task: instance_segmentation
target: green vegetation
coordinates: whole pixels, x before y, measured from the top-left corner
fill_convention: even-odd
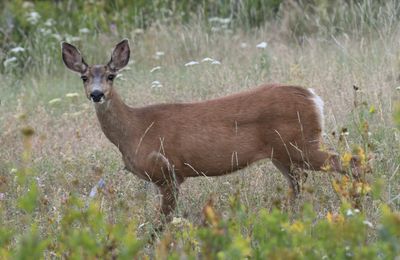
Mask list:
[[[166,0],[150,1],[16,1],[1,1],[0,35],[0,259],[72,258],[77,259],[142,258],[299,259],[393,259],[400,256],[400,93],[399,89],[400,49],[400,5],[398,1],[344,0],[283,1],[279,0],[183,1]],[[128,104],[138,106],[161,102],[177,102],[208,99],[247,89],[266,82],[302,85],[313,88],[325,101],[325,147],[341,153],[344,163],[352,152],[365,159],[367,170],[361,183],[341,175],[310,172],[302,188],[302,197],[290,208],[285,178],[266,160],[228,176],[190,179],[183,184],[178,207],[173,220],[162,233],[155,232],[159,199],[155,188],[124,171],[119,152],[102,134],[93,108],[84,95],[80,78],[65,69],[60,56],[60,41],[65,40],[80,46],[88,63],[103,63],[108,60],[111,49],[122,38],[129,38],[132,46],[132,61],[116,82],[116,87]],[[198,61],[196,65],[184,66],[192,61]]]

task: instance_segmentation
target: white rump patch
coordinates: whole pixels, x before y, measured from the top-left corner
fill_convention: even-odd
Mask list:
[[[324,112],[323,114],[324,103],[322,99],[317,95],[316,94],[312,88],[308,88],[309,92],[312,94],[312,98],[311,99],[314,103],[318,114],[320,126],[321,126],[321,130],[323,131],[324,125]]]

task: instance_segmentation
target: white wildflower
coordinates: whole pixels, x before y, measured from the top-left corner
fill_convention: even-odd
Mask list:
[[[143,223],[139,225],[138,228],[139,229],[140,229],[146,225],[146,223]]]
[[[9,64],[14,62],[18,60],[17,59],[16,57],[11,57],[7,59],[3,62],[3,64],[6,68]]]
[[[5,194],[4,193],[0,193],[0,200],[4,200],[5,198]]]
[[[123,81],[127,80],[123,77],[123,74],[117,74],[116,77],[116,79]]]
[[[58,41],[61,41],[62,39],[62,37],[58,34],[52,34],[51,37],[52,37]]]
[[[66,97],[71,98],[75,98],[79,97],[79,94],[75,92],[73,93],[68,93],[67,92]]]
[[[212,58],[207,57],[201,60],[202,64],[204,62],[209,62],[214,65],[218,65],[222,63],[220,62],[219,61]]]
[[[36,181],[37,181],[37,185],[42,188],[43,187],[45,186],[42,181],[39,177],[35,177]]]
[[[142,29],[135,29],[134,33],[137,34],[143,34],[144,32],[144,30]]]
[[[161,66],[157,66],[153,68],[150,70],[151,73],[161,69]]]
[[[207,57],[203,59],[202,58],[201,62],[213,62],[214,60],[214,59]]]
[[[196,61],[191,61],[187,63],[183,66],[189,67],[187,66],[192,66],[197,65],[200,63]]]
[[[44,24],[45,25],[49,27],[50,27],[54,26],[56,22],[55,21],[54,19],[50,18],[46,20]]]
[[[53,105],[61,102],[61,98],[55,98],[51,100],[48,102],[50,105]]]
[[[71,37],[70,40],[70,42],[75,42],[80,41],[80,37]]]
[[[240,45],[241,48],[247,48],[248,46],[248,44],[244,42],[243,41]]]
[[[231,22],[231,18],[222,18],[218,21],[222,24],[227,24]]]
[[[90,33],[90,30],[87,28],[83,28],[79,29],[79,32],[82,34],[86,34]]]
[[[39,32],[46,36],[51,34],[53,32],[49,29],[45,28],[41,28],[40,27]]]
[[[173,217],[173,221],[172,219],[171,224],[176,225],[178,225],[182,223],[182,218],[178,217]]]
[[[258,48],[264,49],[268,46],[267,42],[262,42],[257,45],[255,46]]]
[[[219,19],[219,17],[211,17],[207,20],[210,22],[217,22]]]
[[[157,51],[154,55],[154,57],[153,55],[154,59],[158,59],[157,60],[161,58],[161,57],[165,55],[166,54],[162,51]]]
[[[10,50],[10,52],[15,53],[23,52],[26,50],[22,47],[18,46],[13,48]]]
[[[10,171],[10,174],[16,174],[18,170],[16,168],[12,168]]]
[[[162,84],[158,81],[156,80],[151,83],[151,88],[161,88],[162,86]]]
[[[348,209],[346,212],[346,216],[353,216],[354,214],[352,210],[353,209]]]
[[[80,41],[80,37],[68,35],[66,35],[65,40],[68,42],[75,42]]]
[[[30,8],[34,8],[34,3],[28,1],[24,1],[22,5],[23,8],[26,9]]]
[[[364,224],[368,226],[369,228],[373,228],[373,224],[369,221],[368,220],[364,220],[363,223]]]
[[[180,217],[174,217],[172,221],[171,222],[172,225],[176,226],[180,227],[178,226],[183,226],[188,225],[188,220],[184,218]]]
[[[41,17],[39,13],[35,11],[31,11],[33,12],[28,13],[27,17],[27,21],[31,24],[33,25],[37,24],[38,20],[39,22],[40,17]]]
[[[211,17],[208,19],[210,23],[219,23],[225,25],[231,22],[231,18],[227,18],[215,17]]]

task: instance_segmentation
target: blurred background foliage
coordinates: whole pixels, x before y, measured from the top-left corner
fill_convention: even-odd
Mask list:
[[[0,3],[1,10],[0,21],[0,50],[1,71],[5,72],[7,65],[15,63],[20,66],[10,66],[9,71],[18,72],[14,67],[19,67],[25,71],[33,65],[41,65],[49,55],[58,50],[58,44],[47,45],[48,41],[58,42],[65,40],[72,42],[79,41],[79,36],[87,34],[94,35],[104,33],[125,37],[134,31],[138,32],[159,24],[167,25],[172,24],[187,24],[194,21],[199,21],[211,31],[217,31],[221,29],[251,31],[252,29],[268,25],[276,27],[279,33],[299,42],[307,36],[316,35],[327,36],[341,34],[356,34],[360,36],[370,32],[387,33],[378,31],[382,28],[386,30],[394,30],[398,24],[389,24],[399,16],[400,11],[398,1],[384,1],[340,0],[336,1],[320,0],[209,0],[196,1],[158,0],[153,1],[139,0],[132,1],[126,0],[107,1],[103,0],[96,1],[72,0],[39,0],[29,1],[17,0],[13,1],[5,0]],[[19,53],[15,47],[23,47],[26,52]],[[18,59],[18,55],[25,55],[25,59]],[[24,60],[24,64],[18,64],[18,60]]]

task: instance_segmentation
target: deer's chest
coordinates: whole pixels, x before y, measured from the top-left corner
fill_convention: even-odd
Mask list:
[[[142,179],[149,181],[151,181],[151,178],[144,168],[144,167],[140,166],[142,165],[136,161],[134,157],[133,159],[132,156],[124,154],[122,154],[122,158],[125,166],[125,169],[131,172]]]

